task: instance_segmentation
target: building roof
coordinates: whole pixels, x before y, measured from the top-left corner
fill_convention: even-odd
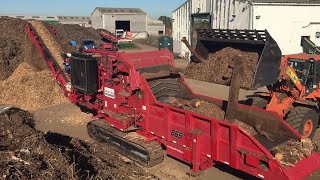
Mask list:
[[[10,17],[15,18],[26,19],[24,20],[29,19],[33,19],[45,21],[58,21],[58,20],[57,16],[46,16],[30,15],[13,15],[1,14],[0,17]]]
[[[148,14],[139,8],[119,8],[103,7],[98,7],[94,10],[98,10],[100,11],[104,14]]]
[[[91,20],[91,17],[89,16],[58,16],[59,21],[63,21],[61,22],[66,21],[87,21]]]
[[[164,25],[163,21],[151,18],[152,17],[148,17],[147,24],[150,26],[164,26]]]
[[[293,3],[308,4],[320,4],[320,0],[250,0],[254,3]]]

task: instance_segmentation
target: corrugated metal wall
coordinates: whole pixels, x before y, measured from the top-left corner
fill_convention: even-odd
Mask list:
[[[174,19],[173,26],[173,35],[174,43],[178,44],[179,45],[175,45],[175,52],[177,52],[183,55],[188,51],[187,47],[183,44],[181,44],[181,41],[182,37],[186,37],[189,42],[191,39],[190,35],[191,31],[191,26],[190,28],[191,22],[191,17],[190,19],[191,14],[198,13],[196,12],[202,13],[206,13],[211,12],[211,1],[213,0],[189,0],[173,12],[172,18]]]
[[[250,20],[251,19],[251,5],[235,0],[189,0],[173,12],[172,18],[174,19],[173,26],[173,37],[175,43],[181,43],[180,41],[182,37],[186,37],[190,43],[191,35],[191,14],[199,13],[210,13],[212,22],[212,28],[231,29],[249,29],[252,23]],[[183,55],[188,51],[185,45],[183,43],[182,45],[178,45],[175,47],[181,47],[180,49],[176,48],[175,52],[177,52]]]
[[[316,32],[320,32],[320,17],[319,19],[320,5],[308,5],[304,4],[296,5],[275,5],[277,6],[271,4],[267,5],[263,5],[256,4],[254,7],[253,27],[256,29],[267,29],[271,35],[277,42],[281,49],[283,54],[299,53],[303,51],[300,45],[301,36],[309,36],[312,41],[318,45],[320,45],[320,38],[316,38]]]
[[[312,41],[319,45],[320,45],[320,38],[316,38],[316,33],[320,31],[320,21],[319,16],[320,8],[320,4],[296,4],[274,3],[264,4],[254,3],[253,5],[248,4],[243,0],[189,0],[176,10],[173,13],[173,37],[177,45],[175,45],[175,51],[183,55],[189,50],[180,41],[182,37],[186,37],[190,43],[191,19],[190,15],[197,12],[199,7],[201,13],[206,12],[211,13],[212,23],[212,28],[223,29],[258,29],[260,30],[267,29],[271,35],[276,40],[284,54],[298,53],[302,52],[302,48],[300,46],[301,36],[309,36]]]
[[[212,22],[213,28],[218,29],[249,29],[250,27],[250,20],[249,22],[250,16],[251,7],[250,5],[243,2],[238,1],[234,0],[213,0],[211,10],[212,8]]]

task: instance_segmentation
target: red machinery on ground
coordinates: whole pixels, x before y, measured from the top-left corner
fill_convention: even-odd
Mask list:
[[[211,167],[218,161],[262,179],[303,179],[320,168],[320,153],[314,153],[310,156],[299,161],[292,167],[283,168],[270,152],[273,147],[292,139],[301,139],[300,135],[293,129],[277,114],[258,108],[242,105],[232,110],[238,119],[252,126],[258,125],[276,140],[272,142],[260,134],[253,136],[238,126],[223,120],[211,118],[182,109],[171,106],[166,103],[173,97],[187,99],[202,99],[215,104],[223,109],[226,102],[210,97],[198,95],[192,91],[176,71],[172,54],[166,49],[159,51],[128,54],[124,52],[108,52],[100,50],[85,50],[81,53],[77,52],[72,53],[71,60],[71,85],[66,79],[64,73],[58,66],[51,54],[29,23],[25,30],[34,43],[37,49],[50,68],[66,95],[74,104],[90,109],[95,112],[94,120],[88,123],[88,132],[92,138],[112,146],[117,150],[126,154],[131,158],[145,165],[150,166],[160,163],[163,159],[162,149],[164,148],[168,154],[192,166],[192,171],[197,172]]]
[[[103,44],[102,42],[100,49],[111,51],[110,50],[116,51],[117,50],[117,46],[121,43],[125,43],[124,42],[128,43],[132,43],[132,33],[130,32],[125,32],[124,35],[125,35],[124,38],[118,38],[113,34],[111,32],[105,31],[101,31],[100,34],[101,37],[104,42]]]

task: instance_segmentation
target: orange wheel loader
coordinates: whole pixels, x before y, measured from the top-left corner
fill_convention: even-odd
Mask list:
[[[320,55],[314,54],[300,53],[302,54],[287,55],[282,57],[279,80],[274,84],[267,87],[269,91],[268,93],[257,93],[247,99],[247,103],[252,106],[266,109],[277,113],[285,119],[288,124],[289,124],[304,137],[313,138],[319,121],[319,111],[320,89],[319,87],[320,83]]]

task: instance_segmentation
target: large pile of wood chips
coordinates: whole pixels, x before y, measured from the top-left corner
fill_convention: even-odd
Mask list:
[[[0,82],[0,103],[11,104],[23,109],[30,110],[34,110],[57,104],[67,100],[64,96],[62,91],[49,70],[45,70],[39,71],[31,65],[25,62],[19,65],[19,66],[9,78]]]

